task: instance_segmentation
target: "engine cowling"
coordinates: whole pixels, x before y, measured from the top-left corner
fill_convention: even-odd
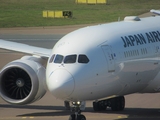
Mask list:
[[[3,68],[2,69],[0,73],[0,96],[7,102],[11,104],[22,105],[31,103],[43,97],[46,92],[45,71],[46,73],[46,71],[42,64],[36,61],[41,61],[41,58],[28,57],[24,57],[24,58],[11,62],[8,64]]]

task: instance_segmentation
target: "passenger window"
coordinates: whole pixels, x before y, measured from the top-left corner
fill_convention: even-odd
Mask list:
[[[88,63],[89,61],[88,57],[85,55],[79,55],[78,59],[78,63]]]
[[[56,54],[52,55],[49,61],[49,63],[52,63],[54,59],[55,55]]]
[[[69,63],[75,63],[76,61],[77,55],[69,55],[65,57],[64,62],[64,63],[68,64]]]
[[[54,63],[62,63],[63,59],[63,57],[64,56],[60,55],[57,54],[55,58]]]

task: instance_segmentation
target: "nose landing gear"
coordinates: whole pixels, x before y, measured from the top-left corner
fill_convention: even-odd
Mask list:
[[[100,101],[94,102],[93,103],[93,109],[96,111],[103,111],[107,109],[107,107],[110,107],[112,111],[120,111],[124,110],[125,104],[125,100],[124,96],[121,96],[113,98]],[[81,110],[84,110],[85,108],[85,102],[72,102],[73,106],[72,107],[72,112],[74,112],[74,114],[71,114],[69,118],[69,120],[86,120],[86,117],[85,116],[81,114]]]
[[[85,116],[81,114],[81,108],[84,107],[85,107],[85,102],[83,107],[82,105],[84,104],[80,102],[72,102],[73,106],[72,108],[72,112],[74,112],[74,114],[71,114],[69,118],[69,120],[86,120],[86,117]]]

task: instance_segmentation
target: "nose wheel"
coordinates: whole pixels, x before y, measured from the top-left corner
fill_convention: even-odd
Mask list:
[[[81,114],[81,108],[80,110],[81,106],[81,102],[72,102],[73,106],[72,107],[72,112],[74,112],[74,114],[71,114],[69,118],[69,120],[86,120],[86,117],[85,116]]]
[[[80,115],[73,114],[71,115],[70,116],[69,120],[86,120],[86,117],[84,115],[80,114]]]

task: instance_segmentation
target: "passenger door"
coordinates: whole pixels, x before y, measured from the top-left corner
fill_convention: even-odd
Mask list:
[[[110,46],[108,45],[104,45],[100,47],[102,48],[102,49],[107,61],[108,67],[108,72],[114,72],[115,70],[115,62],[114,55],[112,51]]]

